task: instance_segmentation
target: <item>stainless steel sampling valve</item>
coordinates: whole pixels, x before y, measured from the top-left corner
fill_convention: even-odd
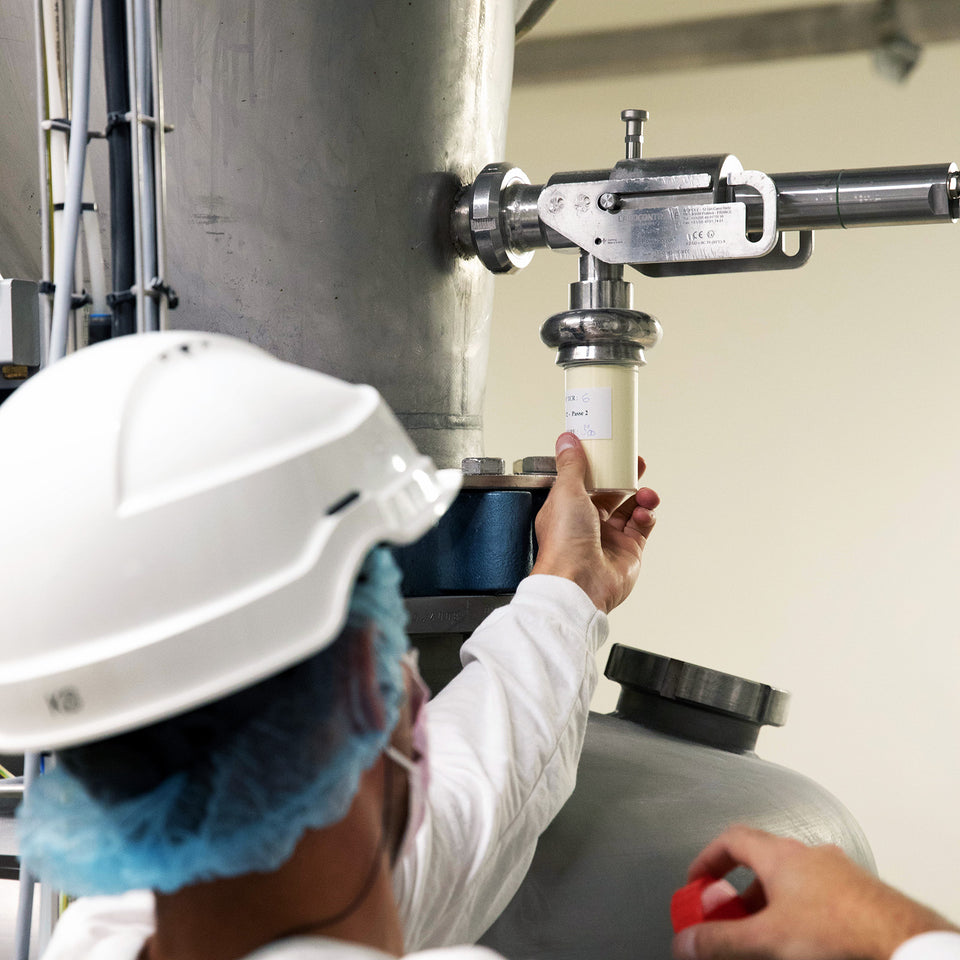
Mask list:
[[[626,157],[608,169],[556,173],[543,185],[532,185],[521,170],[507,163],[488,164],[456,200],[450,224],[454,243],[462,258],[477,257],[492,273],[510,273],[527,265],[537,248],[580,248],[579,279],[570,285],[569,309],[551,317],[541,326],[541,340],[557,350],[557,363],[565,369],[566,426],[581,435],[595,468],[594,488],[629,489],[635,485],[636,445],[624,442],[636,429],[636,372],[645,362],[644,350],[658,344],[662,331],[656,319],[632,307],[632,285],[622,278],[625,264],[650,277],[793,269],[805,264],[813,252],[813,229],[957,221],[960,216],[960,174],[955,164],[776,174],[745,169],[733,154],[644,159],[643,148],[646,110],[624,110]],[[798,249],[789,253],[784,234],[799,232]]]
[[[915,166],[775,174],[745,169],[734,155],[642,158],[646,110],[624,110],[626,157],[610,169],[556,173],[545,185],[532,185],[520,169],[506,163],[489,164],[457,199],[452,216],[452,238],[462,258],[477,256],[488,269],[501,274],[526,266],[536,248],[578,248],[606,265],[628,264],[650,277],[795,268],[810,259],[813,229],[957,221],[960,216],[960,182],[956,163]],[[782,241],[784,232],[801,232],[800,251],[788,256]]]

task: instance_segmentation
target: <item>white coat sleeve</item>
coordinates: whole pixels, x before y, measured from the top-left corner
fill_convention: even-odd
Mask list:
[[[892,955],[891,960],[960,960],[960,933],[944,931],[936,931],[918,935],[906,941],[897,948]]]
[[[138,890],[115,896],[99,896],[83,897],[72,903],[58,921],[49,944],[43,954],[43,960],[124,960],[138,956],[145,941],[155,930],[154,897],[150,891]]]
[[[561,578],[537,575],[523,580],[510,604],[492,613],[461,649],[462,672],[428,705],[427,722],[431,776],[427,814],[412,850],[396,865],[394,883],[408,951],[475,941],[498,916],[518,888],[530,864],[538,838],[573,791],[596,674],[594,655],[607,637],[607,619],[576,584]]]

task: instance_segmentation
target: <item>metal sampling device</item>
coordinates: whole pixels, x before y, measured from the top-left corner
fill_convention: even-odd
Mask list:
[[[583,439],[593,466],[593,488],[629,491],[637,486],[637,371],[645,362],[645,351],[660,342],[661,328],[657,319],[633,307],[632,285],[623,278],[627,264],[649,278],[793,269],[803,266],[813,253],[813,230],[957,221],[960,211],[960,175],[955,163],[775,174],[745,169],[734,155],[707,155],[648,159],[643,156],[645,109],[624,109],[626,156],[611,168],[555,173],[545,185],[532,185],[521,170],[508,163],[490,163],[457,199],[452,216],[452,238],[462,258],[476,257],[493,273],[509,273],[528,265],[536,248],[579,249],[579,278],[570,284],[569,309],[546,319],[539,332],[544,343],[557,349],[556,363],[564,368],[566,427]],[[799,234],[797,250],[789,252],[788,235]]]

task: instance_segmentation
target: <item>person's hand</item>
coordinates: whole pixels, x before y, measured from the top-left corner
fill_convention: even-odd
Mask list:
[[[643,549],[655,523],[654,510],[660,501],[658,495],[648,488],[641,489],[621,504],[619,495],[600,494],[591,499],[585,488],[587,458],[580,441],[572,433],[563,433],[558,439],[556,447],[557,480],[544,505],[538,513],[535,524],[539,549],[532,573],[554,575],[572,580],[582,588],[601,611],[608,612],[621,603],[630,593],[638,577]],[[638,476],[642,475],[645,465],[640,459]]]
[[[753,914],[745,919],[698,924],[681,931],[673,940],[673,955],[681,960],[887,960],[899,945],[913,936],[927,931],[957,929],[942,917],[891,888],[851,862],[840,849],[830,846],[808,847],[798,841],[775,836],[743,826],[735,826],[725,832],[702,851],[689,870],[690,881],[708,875],[720,878],[739,865],[749,867],[757,878],[742,897]],[[719,883],[704,890],[704,901],[730,895],[717,890]]]

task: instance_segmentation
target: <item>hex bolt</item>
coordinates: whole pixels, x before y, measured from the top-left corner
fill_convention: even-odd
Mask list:
[[[502,476],[505,472],[505,462],[503,458],[481,457],[469,457],[462,460],[461,467],[463,475],[484,476]]]
[[[531,476],[542,475],[556,475],[556,461],[554,456],[529,456],[515,461],[514,460],[513,469],[515,475],[527,475]]]
[[[960,172],[956,171],[951,171],[948,178],[947,187],[948,197],[952,200],[956,200],[960,199]]]
[[[649,112],[642,109],[626,109],[621,112],[621,118],[626,124],[626,134],[625,138],[626,148],[626,159],[641,159],[644,139],[643,133],[644,123],[649,120]]]

